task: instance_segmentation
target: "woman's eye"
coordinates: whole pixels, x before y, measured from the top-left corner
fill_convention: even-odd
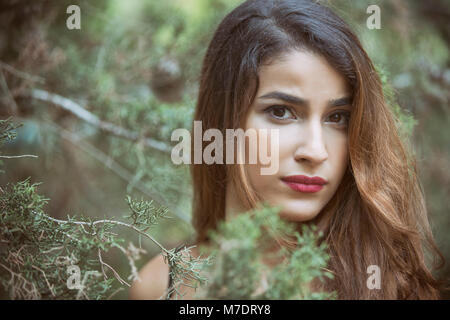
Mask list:
[[[350,112],[346,111],[340,111],[342,112],[337,112],[331,115],[327,118],[329,120],[326,122],[332,122],[330,123],[336,124],[340,126],[344,126],[348,125],[348,123],[350,116]]]
[[[284,106],[270,106],[270,107],[264,110],[264,111],[268,113],[274,118],[279,120],[296,119],[295,115],[290,111],[288,107]]]

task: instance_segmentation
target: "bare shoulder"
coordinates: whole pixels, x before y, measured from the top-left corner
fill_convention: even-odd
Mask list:
[[[159,254],[149,261],[139,272],[139,277],[141,281],[137,280],[133,282],[129,291],[129,299],[136,300],[155,300],[161,298],[166,292],[169,281],[169,268],[164,259],[163,255]]]

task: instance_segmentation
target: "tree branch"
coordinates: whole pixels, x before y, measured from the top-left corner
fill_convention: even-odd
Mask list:
[[[44,90],[34,89],[31,92],[31,97],[35,99],[54,104],[68,111],[77,117],[104,131],[125,139],[133,141],[142,141],[145,146],[158,150],[167,154],[171,154],[171,147],[165,143],[151,138],[141,137],[139,133],[128,129],[123,128],[112,123],[101,120],[95,115],[88,111],[78,104],[71,100],[56,94],[50,93]]]
[[[161,250],[167,253],[168,251],[165,247],[160,244],[157,240],[148,234],[139,229],[132,225],[119,221],[105,219],[92,222],[92,223],[80,221],[69,221],[57,219],[49,216],[45,216],[45,218],[58,223],[69,223],[79,225],[95,225],[100,223],[104,224],[105,223],[110,223],[116,225],[118,225],[130,228],[134,230],[140,234],[148,238],[161,248]]]

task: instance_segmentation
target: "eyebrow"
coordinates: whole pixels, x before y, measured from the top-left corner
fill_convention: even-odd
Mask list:
[[[272,91],[258,98],[261,99],[276,99],[281,100],[287,102],[291,104],[302,106],[306,106],[309,104],[308,101],[302,98],[282,92],[278,91]],[[328,105],[331,107],[336,107],[340,106],[351,105],[352,103],[352,98],[347,96],[342,98],[334,99],[330,99]]]

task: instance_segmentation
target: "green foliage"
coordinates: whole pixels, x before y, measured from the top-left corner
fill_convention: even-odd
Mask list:
[[[392,85],[389,81],[390,77],[388,71],[384,68],[378,65],[376,69],[380,77],[382,82],[383,88],[383,93],[387,103],[391,108],[395,117],[396,122],[400,135],[406,143],[412,136],[414,127],[418,124],[411,112],[406,109],[400,107],[397,98],[395,91]]]
[[[208,268],[209,280],[208,284],[200,293],[200,297],[212,299],[330,299],[335,298],[335,293],[318,292],[309,287],[313,280],[323,281],[325,277],[332,278],[332,274],[324,270],[329,259],[325,243],[317,244],[318,240],[321,236],[314,227],[303,226],[301,233],[295,230],[294,224],[286,222],[279,217],[279,208],[275,208],[265,205],[260,209],[251,211],[234,217],[220,224],[217,231],[211,233],[213,262]],[[288,247],[277,247],[276,242],[281,239],[289,239],[294,240],[295,247],[288,249]],[[267,261],[275,261],[275,266],[270,267]]]
[[[317,237],[314,227],[309,228],[303,225],[302,235],[296,233],[297,242],[298,248],[292,252],[288,252],[290,258],[287,264],[276,267],[273,273],[269,287],[263,298],[272,299],[295,299],[293,298],[318,300],[325,299],[332,299],[336,298],[335,292],[312,292],[307,285],[317,278],[321,280],[325,277],[333,279],[333,275],[329,272],[324,270],[327,264],[329,257],[326,252],[326,243],[316,245]]]
[[[150,235],[145,232],[161,218],[166,217],[167,209],[156,207],[152,201],[134,200],[127,196],[127,202],[132,212],[127,218],[133,220],[131,224],[106,219],[94,221],[87,217],[82,216],[78,218],[68,216],[66,221],[55,219],[45,214],[43,208],[48,200],[37,194],[36,190],[37,184],[32,184],[27,180],[14,184],[9,184],[0,192],[0,266],[5,272],[0,273],[0,284],[9,291],[10,299],[106,299],[118,285],[114,278],[108,279],[105,269],[107,267],[112,270],[116,278],[122,285],[126,283],[114,269],[103,261],[101,253],[117,247],[128,259],[132,270],[128,280],[134,280],[138,278],[135,262],[145,250],[135,247],[131,241],[126,249],[121,244],[126,241],[111,230],[118,226],[127,227],[150,239],[160,247],[166,260],[171,267],[177,285],[186,281],[203,283],[207,280],[197,271],[203,264],[208,263],[209,259],[195,258],[189,255],[189,248],[168,250],[163,247]],[[82,287],[75,291],[69,287],[68,273],[71,266],[75,266],[81,270],[81,275],[92,275],[83,277]],[[103,275],[103,280],[97,278]]]
[[[11,117],[9,118],[4,120],[0,119],[0,147],[2,147],[3,146],[5,142],[10,141],[16,138],[17,134],[15,130],[16,129],[22,125],[18,124],[18,125],[13,123]]]
[[[132,213],[128,216],[126,218],[132,219],[133,225],[140,229],[144,232],[147,231],[150,226],[155,225],[160,218],[167,218],[168,209],[163,207],[158,207],[153,204],[153,199],[149,202],[141,199],[140,201],[133,201],[130,196],[127,196],[126,200]]]
[[[1,119],[0,120],[0,147],[2,147],[6,142],[11,141],[16,138],[17,134],[18,133],[14,130],[21,126],[20,124],[14,124],[12,121],[11,117],[5,120]],[[0,158],[0,166],[2,166],[3,162]],[[5,171],[0,169],[0,173],[5,173],[3,172]]]
[[[173,284],[167,291],[167,295],[171,296],[174,295],[175,299],[182,298],[184,293],[180,291],[180,287],[185,286],[196,288],[198,288],[207,284],[209,280],[204,270],[211,266],[213,262],[213,258],[211,255],[206,257],[198,256],[200,257],[193,256],[191,249],[195,246],[187,247],[180,246],[165,252],[164,257],[165,262],[167,263],[170,269],[170,274]]]
[[[0,193],[0,237],[1,245],[0,258],[2,271],[0,281],[3,287],[8,290],[11,299],[69,299],[78,296],[78,292],[69,290],[66,283],[67,267],[71,265],[76,265],[84,272],[91,271],[99,263],[94,263],[91,256],[94,248],[107,249],[118,242],[109,233],[108,226],[101,228],[94,228],[88,224],[86,230],[80,225],[74,226],[69,223],[59,224],[43,213],[43,206],[49,201],[36,193],[37,184],[31,184],[28,179],[16,184],[8,184]],[[103,299],[111,287],[112,280],[97,281],[92,277],[88,277],[85,283],[86,289],[82,292],[83,298],[92,299]],[[95,230],[98,234],[94,237],[89,237],[88,234]],[[73,221],[70,217],[68,221]]]

